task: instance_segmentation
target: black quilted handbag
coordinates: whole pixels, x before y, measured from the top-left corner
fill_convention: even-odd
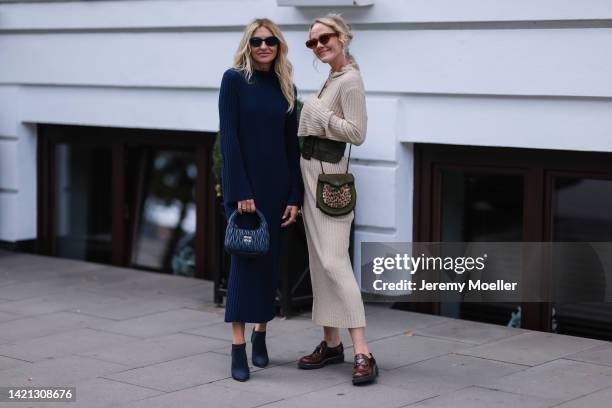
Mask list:
[[[236,218],[241,215],[236,209],[229,217],[225,234],[224,245],[227,252],[233,255],[251,257],[261,256],[267,253],[269,248],[269,232],[268,225],[264,216],[258,209],[256,213],[259,218],[259,227],[256,229],[247,229],[238,227],[236,223]]]

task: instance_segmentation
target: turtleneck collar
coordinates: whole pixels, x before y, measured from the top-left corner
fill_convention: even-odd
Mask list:
[[[336,78],[352,70],[358,70],[359,68],[357,64],[358,63],[353,62],[345,65],[338,71],[330,71],[329,77],[332,78]]]
[[[272,68],[268,70],[265,70],[253,69],[253,71],[255,74],[262,75],[274,75],[275,73],[274,69]]]

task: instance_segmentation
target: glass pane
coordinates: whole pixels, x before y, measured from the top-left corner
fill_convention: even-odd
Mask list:
[[[612,181],[608,180],[583,179],[562,177],[554,178],[553,209],[553,240],[568,242],[612,242]]]
[[[442,206],[441,241],[448,242],[464,242],[468,241],[485,242],[499,242],[522,241],[523,237],[523,176],[519,175],[475,173],[467,173],[462,171],[448,170],[442,173]]]
[[[194,152],[183,152],[167,150],[158,150],[149,155],[146,164],[147,169],[143,184],[143,201],[138,219],[140,220],[135,242],[132,261],[135,266],[192,276],[195,270],[195,252],[194,247],[196,224],[195,183],[197,172]]]
[[[103,263],[110,263],[111,257],[111,148],[104,147],[58,144],[55,151],[56,159],[56,184],[55,188],[57,224],[57,256],[85,260]]]
[[[552,211],[553,229],[552,233],[554,241],[567,242],[612,242],[612,181],[608,180],[586,179],[566,177],[556,177],[553,184],[553,207]],[[553,311],[552,329],[556,332],[573,335],[612,340],[612,303],[555,303]],[[580,252],[580,263],[563,263],[563,256],[556,256],[552,258],[560,263],[556,268],[572,268],[564,275],[569,280],[564,284],[572,285],[572,289],[599,295],[601,291],[612,294],[612,282],[606,282],[600,263],[600,259],[608,259],[607,255],[600,257],[594,247],[586,246]]]
[[[523,241],[523,216],[524,185],[523,175],[482,173],[457,170],[443,170],[442,175],[441,198],[441,227],[440,234],[442,242],[500,242]],[[445,316],[506,325],[520,326],[520,304],[440,302],[440,314]],[[513,258],[510,253],[504,265],[511,266],[519,257]]]

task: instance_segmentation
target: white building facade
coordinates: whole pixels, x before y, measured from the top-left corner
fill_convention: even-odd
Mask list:
[[[120,1],[0,1],[0,240],[6,244],[36,239],[41,170],[37,156],[39,124],[203,132],[212,135],[218,131],[217,97],[222,72],[230,66],[245,23],[255,17],[269,17],[280,25],[287,39],[301,99],[315,91],[327,75],[325,66],[313,64],[313,53],[304,47],[309,22],[316,16],[338,10],[354,25],[354,39],[351,50],[361,68],[367,93],[368,129],[366,144],[353,149],[353,168],[359,193],[355,229],[355,268],[359,265],[359,243],[363,241],[413,241],[415,225],[424,212],[414,212],[421,172],[415,170],[419,144],[562,150],[576,152],[612,152],[612,2],[605,0],[411,0],[329,1],[269,0],[128,0]]]

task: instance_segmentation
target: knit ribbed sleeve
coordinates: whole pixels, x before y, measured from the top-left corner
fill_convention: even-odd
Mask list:
[[[360,145],[364,142],[366,133],[367,119],[365,104],[365,95],[362,89],[356,86],[352,86],[347,89],[341,89],[339,94],[341,109],[343,113],[343,117],[326,108],[326,107],[318,98],[313,105],[314,115],[321,121],[321,124],[325,130],[325,138],[333,140],[351,143],[355,145]]]
[[[223,76],[220,88],[219,101],[219,107],[221,142],[221,150],[223,158],[222,178],[223,188],[223,194],[225,203],[231,203],[248,199],[252,199],[253,195],[250,184],[244,165],[243,156],[241,150],[238,136],[239,116],[239,99],[238,95],[239,77],[240,73],[230,69],[225,72]]]
[[[302,111],[298,133],[299,136],[316,136],[337,141],[347,142],[357,145],[362,144],[365,140],[367,125],[367,117],[365,92],[362,80],[358,70],[349,67],[338,76],[330,78],[318,94],[307,100]]]
[[[304,191],[302,177],[299,163],[300,149],[297,134],[298,125],[297,116],[297,106],[288,114],[285,124],[285,143],[287,151],[286,152],[289,164],[289,181],[290,185],[287,205],[301,206],[303,203],[303,197]],[[294,88],[296,104],[297,105],[297,90]]]

